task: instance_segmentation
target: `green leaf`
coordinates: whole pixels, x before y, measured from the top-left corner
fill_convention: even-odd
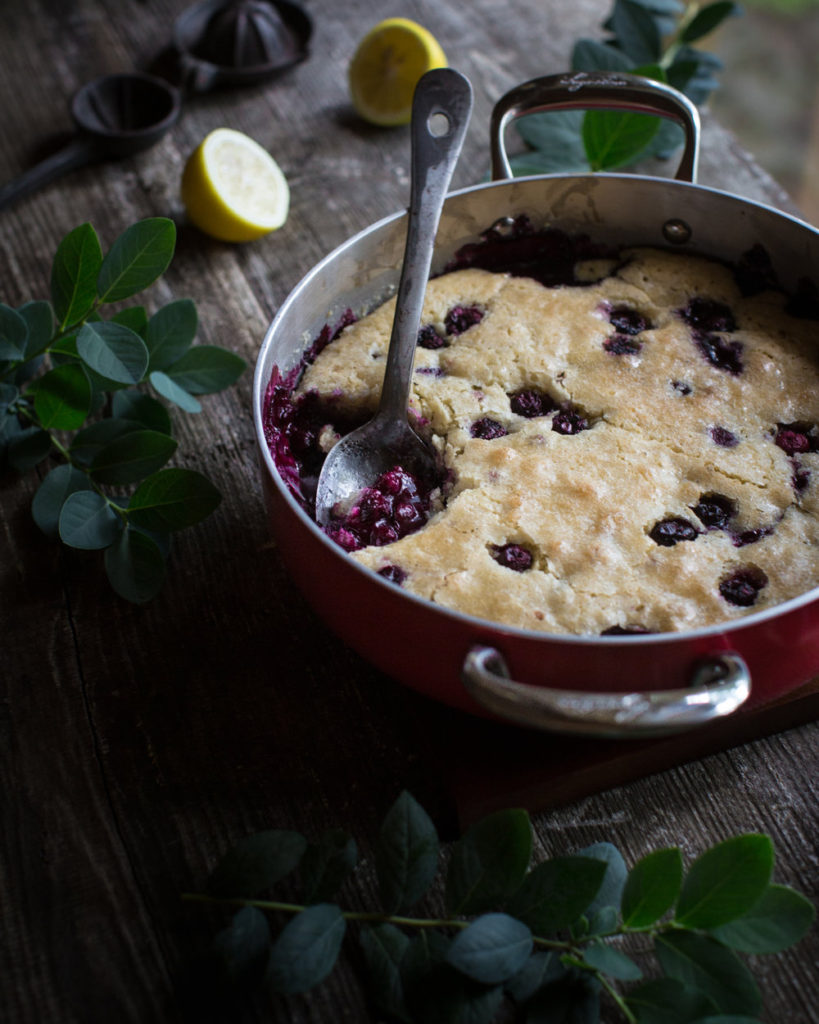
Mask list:
[[[186,412],[193,413],[201,412],[201,404],[191,395],[178,385],[162,371],[155,371],[150,373],[149,378],[151,384],[159,394],[181,408]]]
[[[367,968],[367,980],[369,993],[375,1005],[389,1016],[406,1022],[410,1019],[404,1003],[400,965],[410,942],[409,938],[392,924],[386,923],[373,927],[365,926],[360,933],[360,945]]]
[[[182,299],[170,303],[159,309],[148,321],[145,338],[150,355],[149,370],[163,370],[177,362],[191,347],[198,328],[198,315],[194,303],[188,299]]]
[[[45,350],[50,343],[54,330],[54,315],[50,303],[40,300],[25,303],[16,310],[26,323],[27,327],[27,339],[25,349],[25,357],[29,359]]]
[[[582,137],[587,159],[592,170],[599,171],[612,170],[633,163],[643,152],[657,133],[661,122],[657,117],[638,113],[625,113],[597,110],[590,110],[584,116]]]
[[[355,841],[345,830],[333,829],[326,832],[315,842],[309,844],[301,860],[300,871],[305,903],[323,902],[332,899],[357,863],[357,847]]]
[[[717,1014],[704,1017],[699,1017],[694,1020],[690,1021],[690,1024],[762,1024],[758,1017],[754,1016],[731,1014]]]
[[[91,462],[89,469],[92,478],[99,483],[110,484],[125,484],[138,481],[160,469],[175,452],[178,442],[167,435],[153,430],[137,430],[125,433],[111,441],[98,452]]]
[[[617,930],[619,914],[617,909],[613,906],[602,906],[591,915],[588,924],[588,936],[607,935]]]
[[[120,384],[131,385],[138,383],[145,374],[148,363],[148,352],[144,342],[137,334],[124,325],[105,321],[84,324],[77,337],[77,352],[84,362],[105,380]]]
[[[307,846],[306,838],[299,833],[287,830],[267,830],[247,837],[239,841],[219,862],[208,880],[208,892],[213,896],[251,898],[268,889],[296,869]]]
[[[692,865],[683,883],[675,914],[675,921],[684,927],[695,929],[711,929],[727,923],[749,911],[763,895],[769,884],[774,858],[773,844],[768,836],[759,834],[746,834],[726,840],[702,854]]]
[[[703,104],[720,83],[715,73],[723,68],[723,63],[717,55],[704,51],[700,51],[692,47],[683,46],[677,52],[671,65],[667,70],[668,83],[681,90],[697,105]]]
[[[629,72],[633,66],[631,59],[621,50],[600,41],[589,39],[581,39],[574,45],[571,65],[573,70],[583,71],[606,70]]]
[[[273,945],[270,961],[269,975],[273,989],[282,992],[291,993],[307,991],[324,980],[334,967],[346,929],[346,922],[339,908],[333,904],[323,903],[306,908],[287,923]]]
[[[504,987],[509,996],[519,1004],[527,1002],[543,986],[565,975],[567,970],[561,962],[559,957],[554,952],[537,952],[529,957],[525,965],[507,981]]]
[[[632,869],[628,876],[622,896],[621,909],[624,926],[631,928],[642,928],[654,923],[670,910],[679,895],[683,872],[682,854],[678,848],[668,848],[655,851],[642,858]]]
[[[90,489],[90,484],[84,472],[69,464],[63,464],[52,469],[41,483],[32,501],[32,516],[37,526],[49,537],[56,538],[58,534],[60,511],[67,498],[77,491]]]
[[[633,65],[651,64],[659,61],[662,55],[662,38],[655,19],[646,7],[631,0],[616,0],[609,23],[620,47],[632,61]]]
[[[20,313],[5,304],[0,303],[0,360],[6,360],[17,361],[25,357],[28,334],[28,326],[26,321]]]
[[[8,461],[11,467],[19,472],[25,472],[33,468],[49,455],[51,448],[51,437],[47,432],[35,426],[18,429],[10,438],[8,448]],[[12,417],[16,422],[16,416]]]
[[[472,826],[453,847],[446,878],[446,904],[450,915],[471,915],[499,906],[521,883],[529,864],[532,847],[532,832],[530,818],[525,810],[513,809],[495,813]]]
[[[600,941],[594,941],[585,948],[583,955],[584,961],[596,969],[614,978],[624,981],[634,981],[642,978],[642,972],[638,965],[630,958],[615,948]]]
[[[145,428],[168,434],[172,433],[172,425],[170,416],[166,407],[160,402],[151,396],[139,390],[133,389],[117,390],[113,393],[111,406],[112,416],[118,418],[140,424]]]
[[[52,369],[39,378],[34,396],[34,408],[42,426],[46,429],[72,431],[78,429],[86,419],[91,407],[92,391],[90,381],[80,364],[66,364]]]
[[[532,951],[533,945],[531,930],[521,922],[503,913],[489,913],[477,918],[465,929],[457,934],[449,948],[447,961],[460,972],[476,981],[486,984],[496,984],[506,981],[522,969]]]
[[[691,20],[682,27],[679,37],[680,42],[688,44],[695,42],[711,33],[728,17],[741,14],[741,9],[739,5],[729,0],[720,0],[699,9]]]
[[[699,990],[711,999],[718,1010],[724,1013],[755,1014],[761,1007],[761,996],[749,969],[733,952],[709,936],[680,930],[661,934],[655,941],[655,952],[665,974],[682,982],[686,987]]]
[[[166,270],[173,256],[176,239],[176,229],[172,220],[165,218],[149,218],[131,225],[116,239],[102,263],[97,280],[97,291],[101,303],[112,303],[131,297],[149,286]]]
[[[129,526],[120,535],[118,539],[106,549],[104,563],[108,580],[114,590],[120,597],[137,604],[145,603],[159,592],[165,580],[166,572],[165,559],[158,543],[150,536]]]
[[[119,311],[113,315],[110,319],[114,322],[121,324],[127,327],[144,338],[148,323],[148,317],[146,309],[142,306],[133,306]]]
[[[704,1014],[712,1013],[716,1008],[713,1002],[701,992],[689,989],[680,981],[674,978],[663,977],[648,981],[630,990],[626,997],[627,1006],[636,1014],[640,1024],[677,1024],[681,1021],[689,1021]]]
[[[606,863],[588,858],[567,856],[556,858],[542,862],[529,873],[507,907],[509,913],[523,921],[538,935],[546,935],[567,927],[578,918],[594,899],[598,892],[606,871]]]
[[[599,842],[574,852],[576,856],[587,857],[606,863],[606,870],[596,896],[585,909],[586,914],[590,919],[606,908],[619,908],[628,872],[627,866],[621,853],[614,845],[608,842]]]
[[[20,395],[20,388],[14,384],[4,381],[0,381],[0,413],[6,414],[12,405],[16,402]]]
[[[799,941],[810,929],[816,917],[816,908],[805,896],[790,887],[778,885],[771,885],[756,904],[742,916],[712,930],[714,937],[727,946],[745,953],[754,954],[778,953]]]
[[[68,496],[61,509],[58,526],[59,534],[63,542],[72,547],[87,550],[104,549],[116,541],[123,527],[122,522],[103,496],[92,490],[78,490]]]
[[[387,814],[381,828],[376,855],[376,869],[383,908],[388,913],[396,913],[408,909],[423,896],[437,873],[439,845],[436,829],[426,812],[408,792],[403,791]]]
[[[457,971],[445,961],[451,942],[438,932],[425,932],[413,939],[402,961],[401,976],[406,1001],[414,1021],[422,1021],[426,1024],[489,1024],[494,1020],[503,1000],[503,986],[488,987],[475,982]]]
[[[270,928],[266,917],[257,907],[244,907],[233,916],[230,925],[215,935],[212,950],[220,980],[236,990],[255,986],[262,982],[266,973],[270,956],[271,942]]]
[[[521,137],[535,151],[514,156],[510,161],[516,176],[572,171],[584,172],[589,170],[581,135],[584,112],[571,110],[528,115],[516,121],[515,126]]]
[[[198,345],[190,349],[171,366],[165,370],[166,375],[179,387],[191,394],[209,394],[217,392],[232,385],[246,368],[245,361],[233,353],[217,346]]]
[[[143,429],[141,424],[133,421],[116,418],[107,418],[92,423],[75,434],[69,448],[72,461],[76,464],[86,467],[90,465],[99,453],[113,440],[126,434]]]
[[[93,307],[96,297],[96,281],[102,262],[102,253],[98,237],[90,223],[84,223],[73,230],[60,242],[51,267],[51,297],[54,310],[61,330],[82,320]]]
[[[194,525],[208,516],[218,506],[222,496],[209,479],[196,471],[178,468],[167,468],[143,480],[132,496],[128,508],[130,520],[146,529],[159,531],[178,530]]]

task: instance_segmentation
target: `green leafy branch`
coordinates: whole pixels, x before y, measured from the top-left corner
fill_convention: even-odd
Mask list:
[[[142,305],[121,309],[106,320],[101,315],[102,308],[132,297],[153,283],[169,266],[176,244],[176,225],[167,218],[149,218],[132,225],[115,240],[105,257],[93,226],[86,223],[74,229],[60,242],[51,267],[51,301],[29,301],[15,309],[0,302],[0,467],[29,472],[51,456],[60,462],[46,474],[31,504],[34,520],[44,533],[78,549],[103,550],[107,576],[116,593],[131,601],[144,602],[156,594],[164,581],[171,533],[201,521],[215,509],[221,497],[214,485],[198,471],[165,466],[177,449],[167,402],[190,414],[202,410],[198,397],[231,386],[246,367],[242,358],[218,346],[192,345],[199,325],[195,303],[186,299],[169,302],[150,316]]]
[[[744,834],[712,846],[686,869],[679,848],[652,851],[629,870],[616,847],[606,842],[532,865],[532,828],[527,812],[513,809],[492,814],[468,830],[452,847],[443,884],[444,913],[430,917],[407,915],[422,898],[428,898],[439,872],[440,846],[434,823],[410,794],[403,792],[386,815],[374,859],[381,909],[367,912],[343,910],[334,898],[359,861],[355,842],[344,830],[332,830],[313,843],[294,831],[270,830],[244,839],[223,857],[210,877],[206,894],[186,894],[183,899],[240,908],[214,940],[209,973],[235,992],[253,983],[284,993],[304,992],[321,983],[334,968],[349,926],[355,926],[372,1002],[390,1020],[431,1024],[489,1024],[502,1010],[532,1024],[592,1024],[600,1019],[601,997],[631,1024],[754,1024],[763,999],[742,954],[775,954],[801,939],[813,923],[815,907],[794,889],[771,882],[775,854],[769,836]],[[301,902],[282,902],[261,896],[298,870]],[[654,977],[644,980],[644,963],[654,952]],[[269,919],[290,916],[274,937]]]
[[[616,0],[603,27],[609,35],[604,40],[582,39],[573,46],[572,69],[576,71],[612,71],[638,74],[673,86],[700,107],[719,84],[717,75],[724,65],[717,55],[692,45],[708,36],[729,17],[741,13],[739,5],[728,0],[719,0],[705,5],[674,0]],[[520,176],[566,171],[575,172],[615,170],[653,157],[666,158],[679,147],[683,139],[682,130],[673,122],[646,114],[592,110],[588,111],[564,111],[527,115],[515,123],[519,133],[529,149],[511,160],[514,173]]]

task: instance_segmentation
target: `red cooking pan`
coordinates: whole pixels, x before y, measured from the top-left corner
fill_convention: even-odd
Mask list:
[[[415,596],[359,565],[320,530],[291,492],[271,450],[270,405],[276,382],[296,375],[303,352],[327,325],[337,325],[347,309],[363,315],[393,293],[399,276],[406,232],[406,214],[400,213],[374,224],[337,248],[309,272],[286,299],[266,333],[258,358],[254,384],[254,414],[263,488],[271,528],[291,574],[321,617],[344,641],[392,677],[434,699],[468,711],[549,730],[622,737],[657,735],[695,726],[788,693],[819,672],[819,589],[732,621],[685,632],[624,636],[564,636],[508,627],[451,610]],[[587,235],[603,245],[666,247],[733,262],[762,243],[782,288],[795,291],[806,278],[819,279],[819,233],[808,224],[764,205],[695,183],[700,128],[696,109],[678,92],[662,84],[626,74],[582,73],[539,78],[510,91],[494,108],[491,132],[493,181],[449,194],[441,217],[432,272],[440,272],[464,245],[478,242],[489,227],[506,225],[523,215],[536,225]],[[513,118],[535,111],[597,107],[658,114],[676,121],[685,130],[685,148],[675,180],[619,174],[559,174],[513,179],[504,148],[504,130]]]

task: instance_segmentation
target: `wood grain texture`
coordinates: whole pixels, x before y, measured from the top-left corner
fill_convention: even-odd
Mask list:
[[[198,999],[193,967],[221,918],[181,902],[179,893],[200,887],[217,858],[237,838],[264,827],[296,828],[314,837],[327,827],[349,826],[368,857],[382,816],[402,787],[414,792],[450,838],[457,827],[456,794],[444,771],[452,737],[476,736],[470,755],[501,774],[507,730],[476,724],[409,693],[364,663],[314,617],[285,571],[265,526],[251,412],[251,370],[267,324],[292,287],[320,258],[351,235],[407,204],[408,133],[367,127],[353,117],[346,94],[346,67],[357,41],[378,17],[400,13],[427,24],[475,86],[476,108],[454,186],[473,184],[487,173],[489,111],[504,90],[528,78],[565,69],[574,39],[598,32],[609,5],[601,0],[475,0],[470,4],[409,0],[400,6],[308,0],[315,28],[309,60],[270,85],[191,98],[178,125],[154,148],[128,161],[82,169],[0,214],[0,300],[13,305],[48,294],[50,259],[62,235],[82,221],[92,221],[106,246],[134,219],[172,215],[180,228],[176,259],[146,299],[151,308],[173,298],[192,297],[200,312],[199,341],[227,346],[252,367],[234,388],[205,400],[202,415],[179,420],[179,464],[200,469],[215,481],[225,497],[216,515],[176,540],[168,583],[156,601],[141,609],[113,598],[96,555],[63,550],[41,537],[28,512],[38,474],[0,479],[0,779],[0,1017],[13,1024],[95,1024],[219,1019],[307,1023],[374,1020],[356,979],[354,951],[320,989],[307,996],[271,997],[222,1017]],[[566,799],[534,815],[539,854],[562,853],[605,838],[619,844],[630,863],[658,845],[681,844],[687,856],[740,830],[769,830],[778,844],[777,878],[817,897],[817,726],[810,724],[611,788]],[[71,130],[66,104],[73,90],[100,73],[151,66],[186,0],[4,0],[0,23],[0,182],[14,177]],[[290,180],[293,206],[284,229],[250,246],[229,246],[207,239],[186,224],[178,193],[183,161],[206,132],[223,124],[245,131],[271,150]],[[793,951],[759,966],[769,1024],[819,1020],[813,1001],[819,946],[814,934]],[[789,209],[789,200],[718,125],[706,116],[701,181]],[[352,907],[369,906],[374,876],[369,859],[344,896]]]

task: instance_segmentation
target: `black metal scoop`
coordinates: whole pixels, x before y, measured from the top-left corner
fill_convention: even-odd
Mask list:
[[[311,19],[299,5],[285,0],[202,0],[183,12],[174,24],[172,49],[167,61],[176,65],[171,75],[186,93],[201,93],[217,87],[255,84],[273,78],[307,57],[312,28]]]
[[[181,107],[181,92],[164,80],[144,73],[110,74],[94,80],[80,89],[72,99],[71,110],[77,131],[68,144],[15,179],[0,188],[0,209],[5,208],[24,196],[70,171],[91,162],[126,157],[152,146],[165,134],[178,118]]]

